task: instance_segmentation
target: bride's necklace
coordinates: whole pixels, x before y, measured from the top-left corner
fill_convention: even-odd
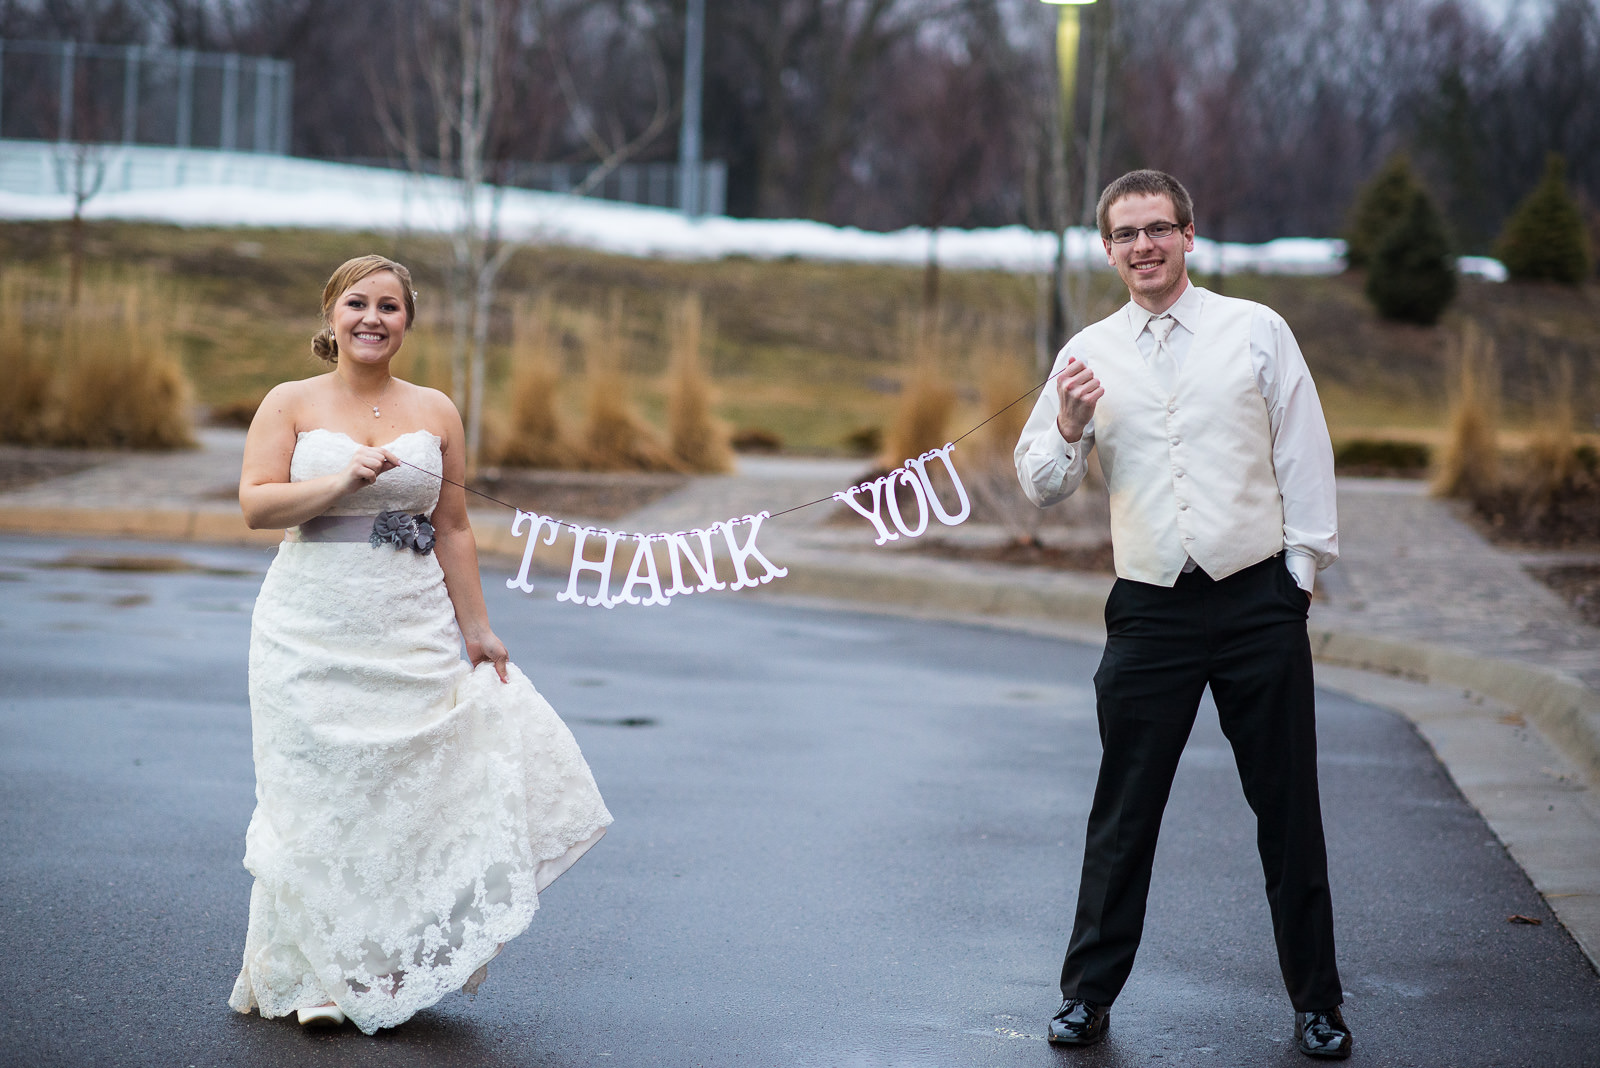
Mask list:
[[[370,407],[374,418],[381,418],[381,412],[378,404],[369,402],[362,398],[349,383],[344,380],[342,376],[338,376],[340,381],[351,394],[361,403]],[[378,399],[382,400],[386,393],[392,378],[386,380],[378,395]]]

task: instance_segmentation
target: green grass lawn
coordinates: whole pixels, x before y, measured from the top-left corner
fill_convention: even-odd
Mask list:
[[[712,329],[709,363],[720,395],[719,413],[733,427],[771,430],[793,451],[840,452],[851,433],[890,422],[909,361],[906,325],[922,303],[922,268],[734,258],[707,262],[638,259],[563,248],[528,248],[516,253],[502,274],[489,371],[492,404],[508,377],[511,311],[516,302],[547,293],[563,308],[600,315],[616,294],[626,307],[627,364],[642,411],[657,417],[663,406],[659,379],[667,362],[666,311],[685,292],[699,291]],[[1525,425],[1553,395],[1566,394],[1586,431],[1600,412],[1600,288],[1495,285],[1463,279],[1461,295],[1439,328],[1418,328],[1379,323],[1362,297],[1359,277],[1236,276],[1220,280],[1222,292],[1264,301],[1282,313],[1296,332],[1316,377],[1335,437],[1393,436],[1437,441],[1444,427],[1459,322],[1472,315],[1497,344],[1507,420]],[[333,267],[350,256],[377,251],[408,263],[417,278],[420,321],[444,335],[446,246],[438,238],[298,230],[190,229],[155,224],[95,223],[87,226],[89,268],[95,277],[149,282],[180,306],[176,332],[183,363],[201,403],[214,406],[253,402],[275,382],[321,372],[308,343],[318,327],[321,288]],[[940,365],[963,399],[956,420],[981,419],[972,351],[979,337],[1000,338],[1020,363],[1032,367],[1036,288],[1032,278],[993,271],[944,271],[939,288],[947,341]],[[44,276],[65,274],[67,229],[64,223],[0,223],[0,269]],[[403,371],[438,386],[447,383],[440,342],[419,338]],[[1109,272],[1094,275],[1094,315],[1106,314],[1124,299]],[[581,355],[569,337],[565,407],[577,419]],[[1219,281],[1206,275],[1195,280],[1216,289]]]

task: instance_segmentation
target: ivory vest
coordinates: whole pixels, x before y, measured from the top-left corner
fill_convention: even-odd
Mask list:
[[[1125,309],[1084,329],[1079,340],[1080,359],[1094,370],[1105,391],[1094,412],[1094,440],[1108,485],[1115,570],[1120,578],[1171,587],[1190,556],[1211,577],[1218,580],[1282,551],[1284,542],[1282,502],[1274,470],[1268,409],[1254,378],[1249,344],[1254,303],[1206,292],[1199,327],[1170,396],[1154,376],[1133,339]]]

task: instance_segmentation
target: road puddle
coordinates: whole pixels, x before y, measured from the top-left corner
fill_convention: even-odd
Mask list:
[[[257,573],[250,570],[218,567],[201,564],[176,556],[149,556],[85,553],[73,553],[56,559],[33,562],[30,566],[40,569],[57,570],[90,570],[104,572],[161,574],[185,573],[222,577],[251,577]]]

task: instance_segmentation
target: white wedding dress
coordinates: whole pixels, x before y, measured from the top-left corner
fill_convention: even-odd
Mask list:
[[[254,875],[243,964],[229,1004],[271,1018],[332,1001],[365,1033],[400,1023],[464,984],[507,942],[529,926],[541,890],[598,839],[612,820],[570,731],[518,669],[502,684],[487,662],[474,670],[461,658],[459,630],[436,557],[381,544],[300,541],[292,529],[266,575],[253,615],[249,676],[257,805],[246,835],[245,867]],[[329,514],[372,515],[388,509],[430,514],[438,499],[439,478],[402,466],[342,500]],[[299,436],[291,464],[292,482],[341,471],[357,445],[344,434],[314,429]],[[431,471],[441,471],[440,439],[415,430],[385,445],[397,457]]]

